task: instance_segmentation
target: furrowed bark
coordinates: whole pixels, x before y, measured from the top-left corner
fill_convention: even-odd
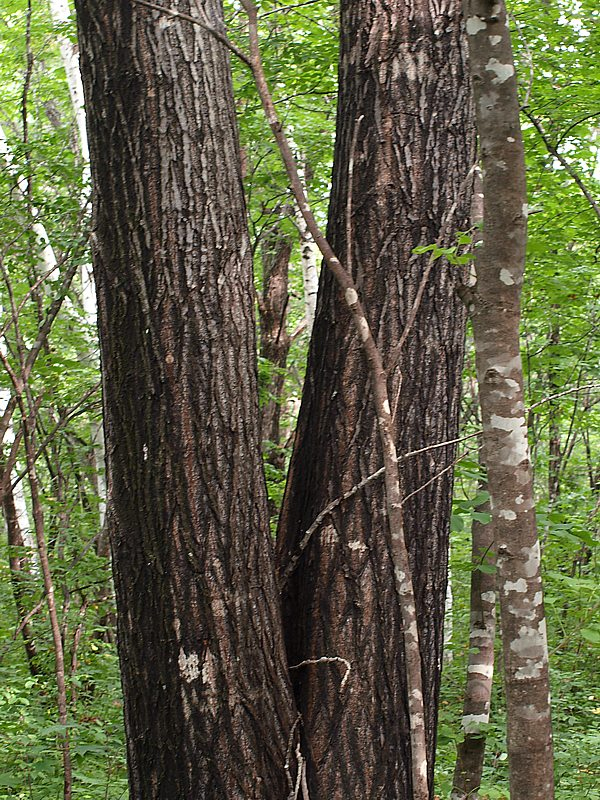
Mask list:
[[[317,314],[298,429],[278,539],[281,574],[286,575],[315,519],[338,497],[346,498],[320,520],[284,588],[284,611],[290,664],[316,656],[344,657],[353,667],[343,691],[343,666],[310,666],[294,672],[294,681],[304,723],[311,794],[326,797],[404,798],[430,795],[422,777],[414,784],[415,765],[409,747],[410,687],[406,687],[403,632],[407,628],[398,611],[397,582],[402,568],[391,558],[387,527],[393,530],[380,477],[352,491],[380,468],[387,444],[378,431],[381,406],[372,398],[383,378],[392,412],[388,432],[399,454],[457,436],[465,309],[453,292],[461,271],[442,262],[434,266],[402,348],[397,351],[428,265],[428,256],[412,255],[414,246],[434,243],[474,159],[474,136],[458,3],[443,3],[439,13],[427,2],[386,5],[343,2],[337,147],[328,240],[351,276],[384,365],[394,357],[398,364],[393,374],[375,374],[356,339],[351,316],[335,278],[322,274]],[[428,765],[432,771],[442,646],[451,474],[447,474],[403,504],[402,531],[409,543],[421,655]],[[450,463],[456,448],[449,446],[411,458],[401,468],[400,502]],[[452,242],[452,229],[469,227],[469,190],[465,192],[443,245]]]
[[[131,797],[139,798],[275,799],[292,795],[297,737],[293,739],[295,717],[282,638],[260,451],[251,257],[246,224],[228,57],[222,43],[209,33],[172,14],[152,11],[127,1],[81,0],[77,5],[94,189],[94,260],[103,369],[109,495],[107,515],[118,609],[118,640],[122,669]],[[222,27],[221,4],[211,0],[203,6],[206,16]]]
[[[546,628],[540,572],[540,549],[537,537],[531,468],[523,396],[523,379],[519,343],[520,298],[525,260],[527,211],[524,152],[520,127],[518,93],[505,4],[488,0],[467,0],[465,8],[483,173],[484,213],[483,244],[476,251],[475,263],[477,282],[471,298],[478,381],[483,424],[484,457],[487,468],[496,543],[508,727],[508,747],[511,800],[552,800],[554,794]]]

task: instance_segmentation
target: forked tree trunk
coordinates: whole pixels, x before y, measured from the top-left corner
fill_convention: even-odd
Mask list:
[[[527,212],[524,150],[520,127],[518,93],[506,9],[503,2],[468,0],[465,14],[471,54],[471,62],[484,182],[484,223],[482,247],[476,249],[476,284],[472,296],[472,314],[483,429],[484,457],[487,468],[497,552],[498,582],[502,629],[511,800],[552,800],[554,795],[546,627],[540,571],[540,549],[537,536],[531,467],[523,394],[523,378],[519,342],[520,299],[525,259]]]
[[[124,694],[131,797],[140,800],[207,797],[234,800],[286,798],[291,791],[286,766],[297,747],[291,736],[294,714],[280,630],[279,604],[274,584],[264,480],[261,469],[251,262],[241,182],[228,56],[222,44],[200,28],[129,2],[81,0],[77,5],[94,188],[94,258],[103,372],[109,491],[107,522],[111,543],[118,612],[118,638]],[[203,10],[211,20],[223,20],[219,2],[208,0]],[[182,3],[178,9],[187,13],[194,4]]]
[[[385,364],[402,335],[427,264],[427,256],[412,256],[414,246],[434,243],[474,159],[473,132],[458,2],[374,3],[352,0],[342,3],[340,79],[336,153],[328,238],[341,262],[351,267]],[[342,502],[316,529],[283,590],[284,616],[290,665],[323,657],[348,660],[351,670],[340,660],[305,664],[292,671],[308,750],[308,773],[311,798],[411,798],[411,767],[402,632],[384,511],[383,482],[381,475]],[[341,295],[329,273],[323,272],[301,412],[278,539],[281,575],[298,554],[301,540],[321,510],[382,467],[382,455],[364,356]],[[429,277],[420,306],[390,381],[398,454],[456,437],[465,312],[454,291],[459,270],[438,262]],[[451,487],[451,471],[405,501],[405,526],[410,545],[422,648],[429,764],[433,764],[437,702],[442,651],[444,603]],[[413,493],[453,462],[454,446],[446,446],[411,458],[401,464],[405,496]],[[470,191],[466,190],[449,229],[468,227]]]

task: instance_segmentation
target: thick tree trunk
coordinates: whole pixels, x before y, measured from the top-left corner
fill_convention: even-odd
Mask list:
[[[223,46],[200,28],[128,2],[81,0],[77,6],[95,198],[94,266],[98,297],[103,370],[109,494],[107,515],[118,609],[118,636],[124,694],[131,796],[137,800],[284,798],[290,793],[289,756],[297,750],[291,734],[294,718],[273,575],[264,480],[261,467],[251,263],[241,184],[228,58]],[[218,25],[223,16],[219,3],[208,0],[203,12]]]
[[[511,800],[552,800],[554,795],[546,629],[540,571],[540,549],[537,536],[531,464],[528,445],[519,339],[520,301],[525,259],[527,212],[524,150],[520,127],[518,94],[505,3],[488,0],[467,0],[466,16],[484,181],[484,225],[482,246],[476,250],[475,262],[477,281],[472,297],[472,315],[483,426],[484,458],[487,467],[498,559],[498,583],[502,628]]]
[[[458,2],[444,2],[440,11],[428,2],[382,4],[354,0],[342,3],[340,74],[337,140],[328,238],[341,261],[352,270],[385,362],[401,338],[427,264],[427,257],[412,255],[414,246],[434,243],[474,159],[473,133]],[[293,671],[308,750],[308,773],[311,797],[407,798],[411,796],[409,737],[401,623],[384,511],[383,482],[379,476],[341,503],[316,529],[283,590],[288,655],[292,666],[311,658],[347,659],[351,672],[341,660],[306,664]],[[381,467],[382,455],[364,357],[341,295],[330,275],[323,272],[305,388],[278,540],[281,575],[297,555],[302,537],[321,511]],[[454,292],[459,270],[442,262],[433,269],[390,382],[398,454],[456,437],[465,312]],[[447,446],[411,458],[401,465],[406,498],[404,509],[419,616],[430,768],[433,760],[442,640],[451,486],[451,472],[411,495],[451,463],[455,447]],[[465,190],[449,229],[468,227],[470,193]]]

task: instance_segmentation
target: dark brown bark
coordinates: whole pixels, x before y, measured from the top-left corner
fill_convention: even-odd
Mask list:
[[[268,527],[265,486],[261,468],[251,264],[241,183],[228,58],[224,46],[201,28],[130,3],[81,0],[78,11],[95,199],[94,267],[98,296],[103,371],[109,493],[107,521],[111,542],[118,613],[118,636],[124,692],[131,796],[137,800],[284,798],[291,791],[285,768],[294,714],[285,662]],[[209,0],[203,10],[215,25],[223,24],[220,4]]]
[[[482,247],[477,248],[475,262],[477,282],[472,295],[472,316],[483,429],[484,459],[487,467],[497,553],[499,603],[501,615],[507,721],[507,737],[511,800],[552,800],[554,792],[551,719],[549,695],[548,653],[532,473],[526,425],[519,337],[520,301],[526,252],[527,204],[524,147],[520,128],[518,91],[505,3],[488,0],[467,0],[465,14],[471,57],[471,65],[483,174],[484,222]]]
[[[369,5],[355,0],[342,3],[339,107],[336,152],[328,238],[343,264],[351,267],[376,341],[386,359],[401,337],[427,264],[427,256],[412,256],[414,246],[435,242],[474,158],[472,123],[458,3],[448,2],[437,13],[428,2]],[[283,591],[285,624],[290,664],[321,657],[348,659],[352,667],[344,685],[344,663],[323,662],[294,669],[296,695],[303,718],[311,797],[410,798],[410,751],[402,634],[380,476],[343,502],[319,524]],[[381,467],[383,458],[364,356],[343,299],[330,275],[323,273],[301,413],[278,540],[281,574],[295,555],[306,530],[327,505]],[[434,267],[389,384],[398,454],[450,439],[456,436],[465,312],[453,293],[459,270],[441,262]],[[404,503],[405,527],[410,546],[419,617],[430,771],[432,767],[441,657],[451,478],[449,472]],[[400,465],[406,497],[451,463],[455,448],[448,446],[413,457]],[[450,229],[468,227],[469,193],[465,191]],[[350,193],[348,177],[349,163],[354,170]]]

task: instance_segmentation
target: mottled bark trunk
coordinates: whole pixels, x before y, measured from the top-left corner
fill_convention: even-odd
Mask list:
[[[261,418],[262,426],[262,439],[271,443],[273,451],[270,456],[275,466],[283,467],[283,463],[280,453],[275,451],[280,443],[280,423],[285,376],[284,372],[291,342],[286,325],[288,299],[288,274],[292,243],[290,237],[283,232],[280,224],[265,232],[261,247],[261,256],[263,272],[262,296],[259,304],[260,326],[260,353],[276,368],[266,388],[269,396],[262,410]]]
[[[548,655],[532,479],[523,394],[523,378],[519,342],[520,299],[525,259],[527,211],[524,153],[519,118],[519,101],[505,3],[486,0],[467,0],[465,17],[471,52],[471,62],[484,180],[484,225],[482,246],[476,250],[476,284],[472,296],[472,313],[483,428],[484,453],[492,506],[494,533],[497,547],[498,582],[501,616],[508,728],[508,746],[511,800],[551,800],[554,795],[548,673]]]
[[[473,134],[458,3],[446,2],[437,12],[429,2],[381,4],[342,2],[339,111],[333,188],[328,237],[341,260],[352,272],[385,362],[401,337],[427,264],[427,257],[411,255],[414,246],[433,243],[474,159]],[[411,767],[402,628],[384,510],[383,480],[380,476],[353,493],[319,523],[282,593],[290,664],[321,657],[348,659],[352,668],[344,684],[345,665],[338,661],[306,665],[294,671],[296,695],[302,713],[309,758],[308,773],[311,797],[411,798]],[[383,458],[365,359],[342,296],[329,273],[322,276],[305,389],[278,541],[281,573],[296,556],[301,540],[319,513],[381,467]],[[418,312],[389,382],[396,444],[399,454],[456,436],[465,313],[454,292],[458,271],[441,262],[430,275]],[[401,465],[405,495],[410,495],[403,508],[417,598],[430,769],[433,761],[442,640],[451,486],[450,472],[415,495],[411,494],[451,463],[455,448],[448,446],[412,457]],[[468,226],[469,192],[465,192],[450,228]]]
[[[472,536],[472,567],[470,589],[470,623],[467,674],[463,707],[462,730],[464,738],[457,746],[457,757],[453,782],[452,800],[476,800],[481,781],[486,743],[486,727],[489,722],[494,665],[494,648],[496,624],[496,577],[495,570],[496,552],[492,524],[473,519],[471,532]],[[477,513],[490,513],[490,503],[486,502],[477,508]],[[486,482],[480,484],[480,490],[487,491]]]
[[[103,367],[109,498],[107,514],[118,608],[118,628],[132,798],[282,799],[290,793],[290,776],[286,774],[294,718],[273,576],[264,481],[261,468],[251,261],[245,219],[228,59],[224,46],[198,27],[124,1],[82,0],[77,5],[95,195],[94,258]],[[222,25],[221,4],[210,0],[203,7],[208,18]]]

